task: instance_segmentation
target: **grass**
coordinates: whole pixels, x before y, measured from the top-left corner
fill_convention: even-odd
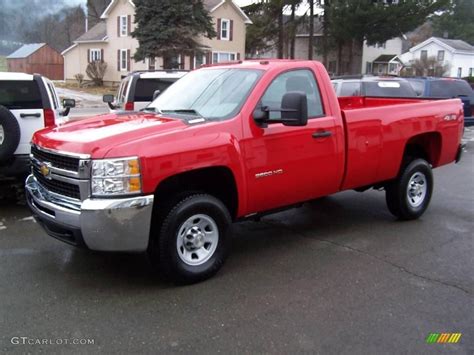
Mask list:
[[[5,56],[0,56],[0,72],[7,72],[8,70],[6,58]]]
[[[112,87],[101,86],[101,87],[92,86],[88,86],[80,87],[77,83],[55,82],[55,86],[58,87],[82,92],[101,96],[105,94],[115,94],[116,92],[116,88]]]

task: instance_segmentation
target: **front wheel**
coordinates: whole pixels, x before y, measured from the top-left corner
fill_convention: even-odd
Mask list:
[[[186,284],[202,281],[212,276],[220,269],[224,262],[228,251],[228,231],[231,221],[230,215],[224,204],[214,197],[206,194],[194,194],[184,198],[170,206],[162,219],[158,219],[157,235],[151,235],[152,241],[149,250],[149,254],[153,263],[173,281]]]
[[[417,159],[410,162],[403,170],[398,178],[386,186],[386,200],[389,211],[395,216],[403,220],[410,220],[419,218],[426,210],[430,202],[433,189],[433,180],[432,171],[429,163],[422,159]]]

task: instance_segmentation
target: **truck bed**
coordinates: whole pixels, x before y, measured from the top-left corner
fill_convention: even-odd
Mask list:
[[[346,155],[345,159],[346,173],[341,186],[342,190],[364,186],[393,179],[397,176],[407,142],[423,140],[423,137],[434,136],[436,144],[431,144],[429,155],[430,162],[434,167],[454,162],[462,134],[462,125],[458,122],[463,120],[462,105],[460,99],[440,100],[430,100],[411,98],[382,98],[360,97],[348,97],[339,99],[345,129]]]

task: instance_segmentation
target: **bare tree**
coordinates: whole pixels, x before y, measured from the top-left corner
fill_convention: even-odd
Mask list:
[[[107,67],[107,63],[106,63],[102,61],[94,61],[90,63],[89,63],[86,69],[86,73],[87,75],[93,82],[96,86],[102,86],[103,84],[103,78],[104,78]]]
[[[449,72],[450,66],[438,61],[436,57],[432,56],[433,57],[424,58],[415,60],[411,67],[414,73],[413,74],[417,76],[430,76],[441,77]]]

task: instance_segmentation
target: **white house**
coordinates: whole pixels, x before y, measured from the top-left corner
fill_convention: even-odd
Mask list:
[[[449,71],[446,76],[453,77],[459,77],[474,76],[474,47],[467,43],[461,40],[448,39],[435,37],[431,37],[423,42],[411,48],[406,52],[400,55],[399,58],[404,65],[409,67],[415,60],[425,58],[434,57],[443,65],[449,65]]]
[[[362,74],[370,74],[379,75],[392,74],[397,75],[402,68],[402,64],[397,57],[409,49],[409,42],[401,37],[397,37],[389,40],[383,43],[377,43],[373,45],[368,45],[366,40],[364,41],[362,55],[362,66],[361,70]]]

